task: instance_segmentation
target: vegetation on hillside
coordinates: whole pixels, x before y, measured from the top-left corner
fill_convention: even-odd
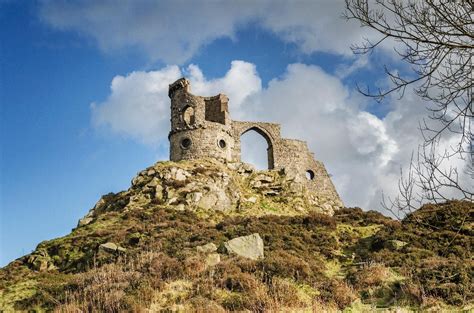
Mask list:
[[[265,201],[258,201],[259,213],[256,217],[214,211],[212,216],[193,210],[178,210],[173,206],[152,202],[126,210],[119,204],[123,199],[120,194],[107,196],[106,201],[111,209],[100,212],[91,223],[77,228],[67,236],[41,243],[33,253],[17,260],[0,270],[0,309],[9,310],[103,311],[111,312],[152,310],[218,312],[248,310],[258,312],[286,309],[291,310],[336,310],[369,311],[373,309],[402,307],[408,309],[471,308],[474,300],[473,283],[474,263],[472,259],[474,206],[471,202],[451,201],[438,205],[426,205],[399,222],[372,211],[365,212],[358,208],[343,208],[331,216],[313,210],[299,214],[280,214],[278,210],[267,208],[267,214],[262,214]],[[265,245],[265,258],[255,261],[227,254],[223,245],[228,239],[259,232]],[[210,263],[208,256],[196,248],[209,243],[215,243],[221,262]],[[104,243],[113,243],[117,249],[103,249]]]

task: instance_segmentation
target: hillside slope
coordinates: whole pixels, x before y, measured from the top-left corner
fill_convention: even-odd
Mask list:
[[[272,310],[312,311],[335,310],[369,311],[377,308],[434,309],[472,309],[474,294],[472,289],[474,262],[472,258],[474,207],[473,203],[452,201],[439,205],[425,205],[399,223],[376,212],[364,212],[358,208],[341,208],[325,199],[316,198],[280,172],[270,171],[259,172],[244,164],[225,165],[210,161],[160,162],[138,174],[127,191],[105,195],[68,236],[40,243],[34,252],[14,261],[0,271],[0,310],[108,311],[183,311],[218,312],[247,310],[260,312]]]

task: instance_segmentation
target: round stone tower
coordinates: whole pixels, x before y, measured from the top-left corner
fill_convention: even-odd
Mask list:
[[[204,158],[212,158],[230,161],[232,158],[232,152],[234,145],[231,128],[231,121],[229,117],[228,106],[228,98],[222,94],[212,97],[206,97],[196,96],[190,93],[190,83],[186,78],[181,78],[169,86],[169,96],[171,100],[171,130],[169,134],[170,148],[170,160],[174,161]]]

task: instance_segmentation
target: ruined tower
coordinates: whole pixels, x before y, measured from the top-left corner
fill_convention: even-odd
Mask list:
[[[280,124],[260,122],[234,121],[230,119],[227,96],[221,94],[211,97],[204,97],[191,94],[190,89],[190,82],[184,77],[169,85],[169,96],[171,100],[171,130],[169,134],[170,148],[170,160],[175,161],[206,158],[211,158],[220,160],[224,162],[240,162],[241,150],[240,139],[242,135],[251,130],[255,131],[264,137],[268,144],[267,152],[269,170],[274,169],[282,171],[296,182],[304,185],[317,197],[322,197],[342,206],[341,201],[322,162],[316,160],[313,153],[309,151],[306,142],[300,140],[280,138]]]
[[[182,78],[169,86],[169,96],[171,99],[171,130],[169,135],[170,145],[170,160],[174,161],[194,159],[208,157],[224,160],[231,161],[234,142],[228,110],[228,98],[222,94],[212,97],[204,97],[192,95],[190,92],[189,80]]]

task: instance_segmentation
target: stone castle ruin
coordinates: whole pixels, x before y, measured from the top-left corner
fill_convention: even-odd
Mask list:
[[[217,159],[228,163],[241,161],[241,146],[240,139],[242,135],[251,130],[255,131],[264,137],[268,144],[267,154],[269,170],[279,170],[295,181],[304,185],[310,192],[336,203],[343,205],[322,162],[315,160],[314,155],[309,149],[305,141],[281,138],[280,131],[280,125],[275,123],[240,121],[231,120],[228,108],[229,98],[223,94],[210,97],[197,96],[190,93],[190,82],[184,77],[169,85],[169,96],[171,100],[171,130],[169,134],[170,148],[170,160],[175,161],[208,158]]]

